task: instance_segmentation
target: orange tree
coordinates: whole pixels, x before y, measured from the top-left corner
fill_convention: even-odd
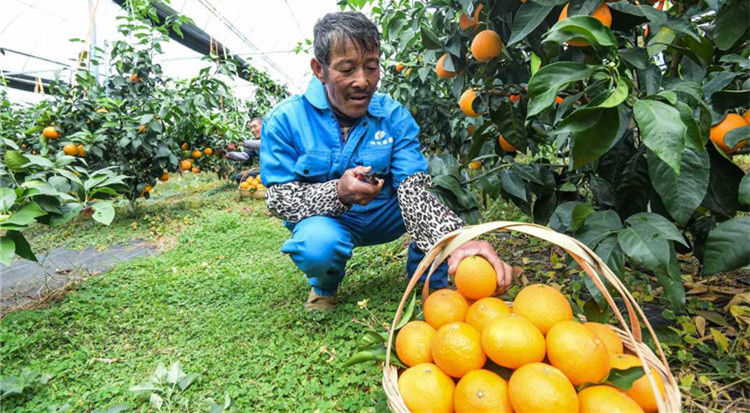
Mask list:
[[[49,106],[45,103],[27,108],[12,105],[4,91],[0,91],[0,163],[0,264],[10,265],[15,255],[36,261],[35,254],[22,233],[30,226],[35,224],[58,225],[68,221],[82,212],[86,215],[92,215],[94,220],[106,225],[110,224],[115,213],[111,199],[116,197],[118,192],[127,187],[124,181],[126,177],[109,168],[94,170],[89,167],[84,159],[62,153],[50,156],[50,148],[54,148],[54,144],[48,144],[47,140],[55,141],[64,138],[55,130],[54,135],[48,128],[47,137],[42,133],[33,133],[36,127],[28,128],[29,122],[43,122],[48,115]]]
[[[585,242],[619,274],[624,274],[626,259],[653,271],[675,309],[683,307],[686,298],[676,254],[692,252],[701,262],[706,275],[750,265],[750,217],[743,213],[750,202],[750,179],[731,159],[748,139],[750,127],[738,119],[750,100],[748,28],[749,0],[685,1],[652,4],[631,0],[605,3],[601,0],[453,1],[341,1],[340,6],[358,8],[372,2],[372,13],[382,32],[385,65],[381,89],[408,106],[421,126],[424,146],[433,152],[430,164],[437,193],[456,210],[475,213],[478,202],[470,189],[511,201],[536,222],[570,234]]]

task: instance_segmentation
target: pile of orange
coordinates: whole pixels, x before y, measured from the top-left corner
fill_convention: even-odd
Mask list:
[[[255,177],[249,177],[239,184],[239,189],[252,191],[265,189],[265,186],[261,182],[261,178],[260,174]]]
[[[623,354],[623,345],[619,337],[607,324],[576,322],[568,299],[555,288],[541,284],[525,286],[517,295],[511,307],[496,296],[497,278],[492,264],[475,255],[460,262],[455,275],[456,290],[444,289],[432,293],[423,303],[424,321],[410,321],[399,331],[395,341],[396,355],[407,368],[399,376],[398,389],[406,405],[412,412],[615,412],[653,412],[657,410],[656,398],[645,376],[639,378],[628,391],[602,384],[612,368],[623,369],[641,365],[637,356]],[[657,383],[664,398],[664,386],[652,367]]]

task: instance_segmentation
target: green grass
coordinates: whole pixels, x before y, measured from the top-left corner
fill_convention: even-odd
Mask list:
[[[59,228],[36,228],[29,238],[36,248],[105,246],[138,238],[158,244],[163,253],[119,264],[113,270],[77,285],[64,298],[41,309],[12,312],[0,321],[0,376],[18,376],[25,368],[53,376],[50,382],[2,402],[2,411],[36,412],[67,404],[75,412],[123,404],[134,410],[150,411],[128,388],[148,380],[159,364],[181,362],[184,372],[200,376],[191,387],[173,397],[163,411],[205,411],[209,399],[220,401],[228,395],[237,411],[385,411],[385,396],[380,385],[381,369],[372,363],[343,368],[374,315],[381,323],[390,321],[406,283],[404,273],[405,252],[403,239],[381,246],[354,250],[340,294],[342,302],[331,314],[308,314],[301,309],[309,290],[306,279],[279,249],[289,234],[279,220],[266,216],[264,202],[245,199],[238,203],[236,191],[217,191],[223,184],[204,174],[171,180],[158,186],[149,200],[140,200],[138,213],[130,216],[124,203],[118,207],[116,219],[108,229],[89,220],[77,220]],[[686,398],[685,407],[717,410],[750,393],[746,379],[747,327],[722,309],[728,299],[690,295],[687,314],[676,317],[667,310],[661,313],[673,321],[663,339],[673,371]],[[575,308],[580,308],[587,296],[577,267],[567,265],[560,250],[555,250],[537,239],[489,237],[504,259],[523,266],[529,281],[557,284],[571,297]],[[646,274],[629,271],[626,281],[641,303],[664,304],[660,293]],[[699,313],[708,318],[711,326],[732,334],[724,350],[696,333],[693,317]],[[520,219],[520,211],[502,202],[492,202],[485,207],[483,220]],[[728,275],[699,281],[742,290]],[[367,307],[357,305],[366,298]]]
[[[363,329],[352,319],[369,317],[367,311],[357,306],[357,301],[367,298],[376,305],[373,311],[387,321],[392,315],[405,282],[403,260],[395,256],[402,251],[400,242],[356,251],[340,295],[344,302],[328,315],[308,314],[301,309],[309,288],[304,277],[279,249],[289,233],[278,220],[264,216],[262,201],[235,201],[234,190],[199,204],[189,224],[183,225],[174,248],[158,256],[130,261],[78,286],[61,301],[41,310],[11,312],[2,322],[1,376],[16,375],[26,368],[54,376],[28,398],[11,398],[2,405],[13,411],[38,412],[52,405],[68,404],[76,411],[122,404],[135,408],[139,403],[128,388],[149,378],[159,363],[181,362],[185,372],[200,374],[196,383],[177,398],[187,411],[198,411],[208,397],[221,401],[226,394],[240,411],[329,410],[351,411],[378,406],[385,400],[379,384],[380,371],[374,364],[343,369],[340,364],[351,354]],[[127,218],[113,224],[122,234],[96,240],[103,243],[130,235]],[[84,230],[79,236],[82,241],[100,231]]]

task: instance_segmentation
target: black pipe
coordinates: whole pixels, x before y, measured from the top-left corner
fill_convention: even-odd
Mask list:
[[[242,79],[257,84],[257,80],[264,80],[269,81],[277,87],[277,91],[286,96],[286,90],[272,81],[268,75],[249,65],[244,59],[237,55],[233,55],[223,44],[214,39],[207,33],[193,24],[189,23],[179,25],[182,36],[173,30],[168,25],[168,34],[170,38],[187,47],[203,55],[209,55],[211,52],[211,42],[213,42],[213,49],[220,59],[232,60],[237,66],[238,74]],[[163,2],[156,0],[152,0],[151,5],[156,9],[158,20],[152,22],[158,25],[164,24],[168,17],[180,15],[177,11],[173,9]],[[126,8],[127,0],[112,0],[121,7]]]
[[[33,93],[38,86],[37,78],[35,77],[22,74],[7,74],[0,77],[0,85]],[[42,86],[43,86],[45,93],[49,93],[50,84],[54,81],[48,79],[40,78]],[[5,84],[2,83],[4,78]]]

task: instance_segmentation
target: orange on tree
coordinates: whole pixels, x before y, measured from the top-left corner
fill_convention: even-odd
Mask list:
[[[406,369],[400,376],[398,380],[398,389],[408,409],[414,413],[432,413],[453,412],[455,384],[451,378],[439,369],[436,365],[429,363],[424,363]]]
[[[516,413],[548,412],[563,413],[578,413],[579,403],[575,388],[560,370],[550,365],[543,363],[531,363],[523,366],[513,372],[508,382],[509,396],[512,407]]]
[[[423,304],[423,309],[425,321],[433,327],[437,329],[449,323],[459,321],[463,321],[468,308],[468,304],[465,298],[458,292],[448,289],[441,289],[430,294]]]
[[[480,161],[473,161],[469,163],[469,168],[473,170],[477,170],[478,169],[482,166],[482,162]]]
[[[635,381],[630,389],[625,391],[625,394],[631,398],[647,412],[656,412],[658,407],[654,392],[647,377],[644,375]],[[616,354],[611,360],[612,368],[622,370],[638,366],[642,366],[640,359],[636,356],[628,354]],[[658,389],[663,400],[665,394],[665,390],[663,382],[660,376],[655,369],[651,366],[650,371],[654,377]]]
[[[142,80],[138,74],[136,73],[134,73],[130,75],[130,81],[133,82],[139,82]]]
[[[85,157],[86,155],[86,151],[84,145],[80,144],[79,143],[76,147],[76,154],[80,157]]]
[[[480,334],[475,328],[465,322],[454,322],[445,325],[438,329],[431,343],[431,351],[434,362],[442,371],[454,378],[460,378],[470,371],[482,368],[486,361],[486,357],[482,350]]]
[[[473,18],[466,14],[467,13],[462,13],[459,17],[459,25],[461,30],[466,30],[475,26],[479,23],[479,15],[483,7],[483,4],[479,4],[476,8],[473,14]]]
[[[192,157],[196,159],[201,157],[202,154],[201,151],[197,150],[193,150],[192,153]]]
[[[411,321],[402,327],[399,331],[395,341],[396,353],[402,363],[409,367],[424,363],[431,363],[433,360],[430,348],[431,342],[436,332],[434,328],[425,322],[421,321]]]
[[[579,405],[579,413],[598,413],[602,412],[615,413],[644,413],[643,409],[632,399],[620,391],[613,387],[605,385],[598,385],[584,388],[578,393]]]
[[[143,124],[139,126],[138,132],[141,132],[139,133],[145,132],[147,128],[146,129],[146,125]]]
[[[169,173],[165,172],[164,172],[160,178],[159,177],[160,181],[164,182],[168,180],[170,176],[169,177]]]
[[[204,149],[203,153],[208,156],[212,155],[213,153],[213,152],[212,148],[208,147]]]
[[[503,315],[511,314],[511,309],[501,299],[494,297],[486,297],[478,300],[470,306],[466,313],[465,322],[473,326],[481,333],[485,327],[500,316]]]
[[[519,368],[525,364],[542,361],[545,356],[546,349],[544,336],[531,322],[524,318],[515,314],[498,315],[495,320],[490,322],[481,332],[481,338],[483,351],[492,361],[501,366],[513,369]]]
[[[573,319],[572,309],[568,301],[563,294],[554,288],[543,284],[534,284],[524,287],[518,294],[513,303],[513,312],[526,318],[536,326],[542,333],[546,335],[549,329],[555,324],[559,322]]]
[[[495,270],[489,262],[480,256],[471,256],[464,259],[458,264],[455,275],[455,282],[457,289],[464,297],[475,300],[488,297],[494,294],[497,288],[497,276]],[[481,165],[481,161],[474,161],[468,166],[472,169],[478,169]]]
[[[195,174],[200,172],[200,169],[197,167],[192,167],[191,172]]]
[[[486,63],[500,55],[503,45],[500,37],[494,30],[483,30],[476,35],[472,41],[471,46],[471,53],[476,60],[481,62]]]
[[[515,102],[520,100],[521,98],[520,94],[514,93],[509,95],[509,99],[511,102]]]
[[[475,127],[473,125],[469,125],[467,128],[468,133],[471,135],[473,135],[475,131]]]
[[[153,189],[151,185],[146,185],[146,187],[144,189],[144,193],[148,193],[149,192]]]
[[[71,143],[70,143],[63,146],[63,151],[66,155],[73,156],[77,154],[77,149],[75,144]]]
[[[406,66],[402,63],[398,63],[395,67],[395,71],[398,73],[401,73],[405,67]]]
[[[183,142],[181,146],[181,148],[183,151],[187,151],[189,147],[187,143]]]
[[[189,159],[185,159],[181,161],[180,166],[181,164],[181,169],[184,171],[190,170],[193,164],[191,160]]]
[[[606,4],[607,3],[603,3],[590,15],[600,21],[604,26],[610,27],[612,22],[612,17],[610,9]],[[589,46],[588,42],[582,41],[571,40],[566,43],[572,46],[578,46],[582,47]],[[562,21],[568,17],[568,11],[569,3],[564,6],[564,7],[557,21]]]
[[[745,121],[749,124],[750,124],[750,109],[746,110],[745,110],[742,116]]]
[[[54,126],[48,126],[44,128],[42,132],[43,136],[49,139],[55,139],[59,138],[60,134]]]
[[[585,322],[583,324],[586,328],[595,333],[605,346],[609,354],[619,354],[623,353],[623,343],[614,331],[609,325],[593,322]]]
[[[476,90],[472,89],[468,89],[463,92],[459,100],[459,105],[462,111],[467,115],[471,117],[477,117],[481,115],[477,113],[473,110],[473,103],[477,96]]]
[[[610,366],[609,353],[599,337],[580,323],[575,321],[563,321],[554,325],[548,332],[546,336],[547,356],[551,364],[562,371],[568,378],[573,385],[577,386],[587,383],[597,383],[608,376]]]
[[[444,69],[443,65],[448,56],[447,52],[441,56],[438,60],[436,64],[435,70],[438,77],[442,79],[448,79],[452,78],[456,76],[456,72],[452,71],[448,71]]]
[[[501,133],[498,138],[499,143],[504,152],[516,152],[517,149],[504,138]]]
[[[710,128],[710,139],[720,148],[726,153],[733,153],[745,145],[747,141],[742,142],[738,144],[733,148],[731,148],[727,145],[724,142],[725,135],[732,130],[740,127],[747,126],[748,122],[740,115],[731,113],[727,115],[718,123]]]
[[[557,104],[561,104],[564,100],[561,96],[556,96],[555,99],[555,103]]]
[[[508,396],[508,389],[506,381],[496,374],[488,370],[480,369],[469,372],[460,379],[455,388],[454,399],[455,413],[511,413],[512,410]]]
[[[409,76],[411,73],[413,68],[411,67],[407,68],[406,69],[403,73],[404,77],[409,77]]]
[[[106,108],[102,107],[97,109],[94,111],[97,113],[108,113],[108,110]]]

